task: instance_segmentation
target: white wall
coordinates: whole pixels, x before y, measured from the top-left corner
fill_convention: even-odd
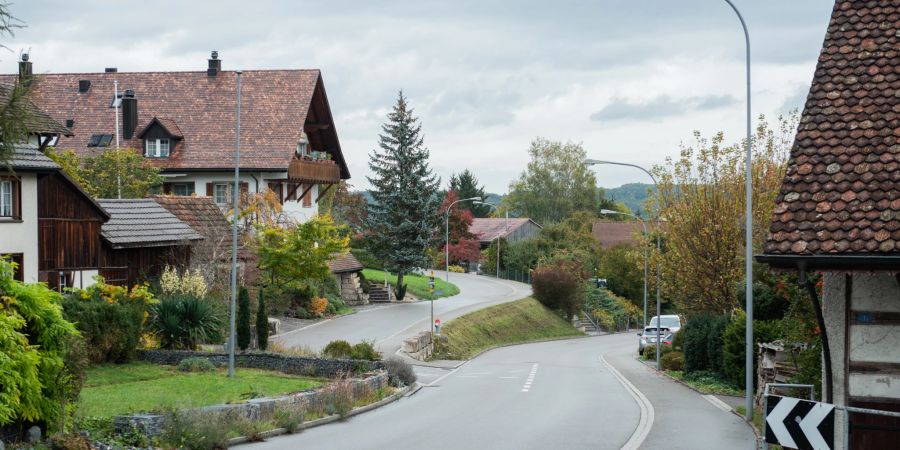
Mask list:
[[[163,175],[179,175],[177,176],[166,176],[164,181],[168,183],[195,182],[195,190],[197,195],[206,195],[206,183],[229,182],[235,177],[233,171],[219,172],[187,173],[175,173],[174,171]],[[247,183],[250,193],[266,192],[270,180],[277,179],[286,180],[288,172],[241,172],[239,181]],[[318,186],[314,186],[310,192],[313,201],[311,207],[303,207],[302,201],[288,201],[283,206],[283,212],[289,219],[305,222],[319,213],[315,199],[318,194]]]
[[[21,180],[21,208],[22,218],[21,222],[12,223],[8,220],[0,219],[0,253],[23,253],[23,269],[24,281],[33,283],[38,281],[38,229],[37,206],[37,175],[32,173],[19,173]],[[10,175],[8,172],[1,175]]]

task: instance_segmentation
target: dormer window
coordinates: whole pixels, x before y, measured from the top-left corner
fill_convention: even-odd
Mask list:
[[[158,139],[149,139],[145,140],[145,155],[148,157],[169,157],[170,153],[170,139],[166,138],[160,138]]]

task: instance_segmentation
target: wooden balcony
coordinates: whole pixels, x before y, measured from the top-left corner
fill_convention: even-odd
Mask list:
[[[288,179],[293,182],[297,182],[321,184],[334,184],[339,182],[341,173],[340,168],[334,161],[328,160],[324,160],[316,161],[300,159],[292,159],[288,169]]]

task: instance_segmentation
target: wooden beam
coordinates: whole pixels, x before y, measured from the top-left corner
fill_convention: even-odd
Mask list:
[[[891,325],[895,326],[900,325],[900,312],[882,312],[876,311],[872,312],[866,311],[851,311],[852,325]]]
[[[290,199],[296,192],[301,185],[301,183],[296,183],[294,187],[288,191],[284,198],[286,199]]]
[[[307,123],[303,126],[305,131],[310,132],[329,129],[332,125],[328,123]]]
[[[879,362],[850,361],[850,372],[857,374],[865,373],[870,374],[900,375],[900,363]]]
[[[298,196],[297,201],[298,202],[299,202],[307,195],[314,185],[315,184],[309,183],[306,188],[302,193],[302,194]]]
[[[327,193],[331,188],[335,184],[330,184],[326,185],[325,189],[320,191],[315,201],[317,203],[321,200],[323,196],[327,194]]]

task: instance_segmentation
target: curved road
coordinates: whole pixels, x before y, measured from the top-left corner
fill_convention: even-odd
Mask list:
[[[699,394],[658,374],[634,358],[636,338],[628,333],[506,347],[490,351],[453,370],[442,371],[439,378],[423,381],[428,384],[413,395],[386,406],[339,423],[330,424],[253,445],[260,449],[316,448],[327,449],[446,449],[469,448],[511,449],[583,448],[598,449],[634,448],[661,449],[755,449],[755,435],[741,418],[723,409]],[[427,327],[427,314],[428,303],[392,306],[342,318],[295,333],[297,340],[308,346],[338,337],[323,332],[342,329],[340,322],[350,318],[359,328],[354,336],[379,340],[381,349],[392,348],[397,337]],[[445,320],[487,305],[520,298],[528,293],[528,287],[516,283],[460,274],[461,295],[434,303]],[[380,326],[377,322],[392,312],[400,316]]]

